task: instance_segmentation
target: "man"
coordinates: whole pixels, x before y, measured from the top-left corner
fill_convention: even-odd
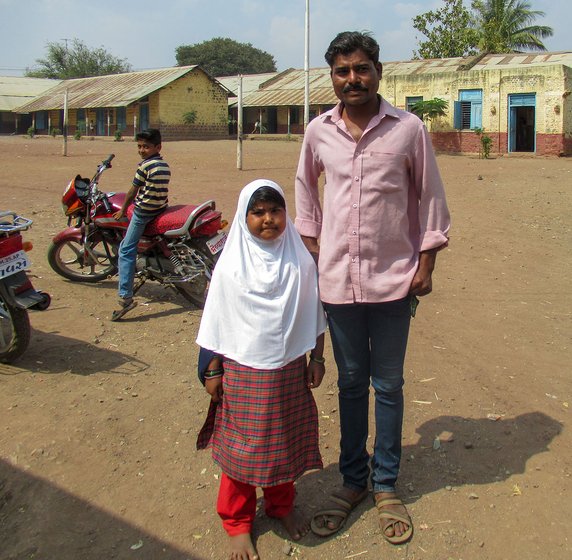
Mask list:
[[[148,129],[136,134],[138,153],[144,159],[139,164],[130,188],[126,195],[120,210],[114,213],[114,219],[121,220],[127,215],[127,209],[134,200],[134,209],[125,236],[120,244],[118,261],[119,275],[119,308],[112,313],[111,321],[117,321],[136,306],[133,294],[138,243],[148,223],[164,211],[168,205],[168,187],[171,175],[169,166],[163,159],[160,153],[162,146],[162,138],[159,129]]]
[[[444,191],[429,136],[422,122],[414,115],[393,107],[378,94],[382,70],[377,42],[367,33],[342,32],[332,41],[324,57],[330,66],[333,89],[340,102],[336,107],[314,119],[307,127],[296,177],[296,226],[309,250],[318,260],[321,298],[326,309],[338,373],[341,443],[339,467],[344,483],[312,518],[312,531],[324,537],[341,529],[349,513],[368,495],[367,485],[370,474],[383,537],[394,545],[410,540],[413,530],[412,522],[395,489],[400,464],[403,409],[403,368],[410,320],[418,297],[432,292],[431,278],[438,250],[447,245],[450,222]],[[366,446],[368,434],[368,406],[370,381],[375,391],[375,442],[370,466]],[[323,212],[320,202],[318,179],[323,172],[326,177]]]

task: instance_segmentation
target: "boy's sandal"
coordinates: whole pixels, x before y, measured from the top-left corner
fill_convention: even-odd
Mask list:
[[[117,310],[113,311],[111,321],[116,321],[123,317],[125,314],[135,308],[138,303],[132,299],[121,303],[121,307]]]
[[[390,543],[396,545],[405,543],[413,536],[413,525],[410,517],[406,510],[404,515],[389,509],[383,509],[387,506],[399,505],[405,507],[402,501],[398,498],[385,498],[376,500],[376,505],[379,515],[379,521],[383,537]],[[386,530],[400,522],[408,526],[406,530],[402,535],[395,535],[391,536],[387,535]]]
[[[310,525],[312,532],[318,536],[326,537],[336,533],[343,527],[348,516],[367,496],[369,492],[366,487],[353,501],[333,492],[329,498],[329,502],[325,508],[317,511],[313,516]],[[335,528],[328,527],[328,522],[337,522]],[[321,520],[321,525],[318,524],[318,520]]]

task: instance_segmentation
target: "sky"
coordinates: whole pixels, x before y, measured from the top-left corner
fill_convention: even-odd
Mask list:
[[[136,70],[176,66],[175,52],[178,46],[195,44],[217,37],[230,38],[242,43],[248,43],[274,56],[278,71],[304,67],[304,39],[306,0],[25,0],[0,0],[0,76],[22,76],[27,68],[33,68],[37,59],[45,57],[47,43],[78,39],[91,49],[102,47],[116,58],[124,59]],[[394,2],[383,0],[309,0],[310,28],[309,67],[326,67],[323,55],[331,39],[339,32],[348,30],[371,31],[381,47],[381,61],[409,60],[423,38],[413,27],[411,18],[429,10],[443,7],[442,0],[428,0],[413,2]],[[545,16],[534,23],[551,26],[554,31],[553,37],[543,40],[549,51],[572,51],[570,28],[572,21],[572,2],[568,0],[529,0],[533,9],[545,12]]]

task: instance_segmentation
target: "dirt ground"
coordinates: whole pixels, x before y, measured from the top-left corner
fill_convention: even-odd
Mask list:
[[[482,160],[474,156],[440,156],[439,160],[453,220],[451,246],[439,255],[432,294],[422,300],[412,326],[406,368],[406,403],[403,462],[399,489],[415,522],[415,537],[406,546],[392,547],[381,538],[372,501],[367,499],[351,516],[341,534],[325,540],[309,535],[301,543],[290,543],[277,523],[257,514],[255,538],[262,560],[293,558],[309,560],[350,559],[558,560],[572,558],[572,439],[569,427],[572,381],[571,377],[572,159],[510,157]],[[115,143],[109,139],[69,141],[67,157],[62,157],[62,139],[1,137],[0,207],[32,217],[35,225],[25,238],[35,243],[31,256],[34,285],[53,295],[49,311],[31,313],[33,332],[29,348],[14,366],[0,366],[0,560],[201,560],[225,558],[226,539],[215,511],[219,472],[207,451],[197,452],[194,445],[209,402],[196,376],[197,347],[194,342],[201,314],[176,293],[148,283],[140,292],[139,306],[119,324],[108,320],[116,302],[116,279],[93,285],[72,284],[53,273],[45,256],[52,236],[66,225],[59,203],[65,185],[78,173],[91,176],[99,162],[112,151],[117,156],[101,182],[102,190],[126,191],[139,158],[133,141]],[[213,197],[229,221],[233,216],[238,192],[251,179],[268,177],[282,184],[293,213],[293,182],[300,143],[291,141],[244,141],[244,170],[236,170],[236,144],[232,141],[165,143],[163,153],[172,168],[172,203],[194,203]],[[326,379],[317,392],[324,471],[309,473],[298,482],[298,506],[310,514],[337,483],[338,415],[335,365],[328,341]]]

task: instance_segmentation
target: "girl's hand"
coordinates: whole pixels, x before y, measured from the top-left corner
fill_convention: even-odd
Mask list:
[[[314,389],[320,386],[322,381],[325,374],[325,364],[317,362],[310,360],[307,366],[306,371],[306,376],[307,384],[310,389]]]
[[[211,397],[214,402],[219,402],[222,398],[223,393],[222,376],[220,377],[211,378],[205,380],[205,387],[207,392]]]

